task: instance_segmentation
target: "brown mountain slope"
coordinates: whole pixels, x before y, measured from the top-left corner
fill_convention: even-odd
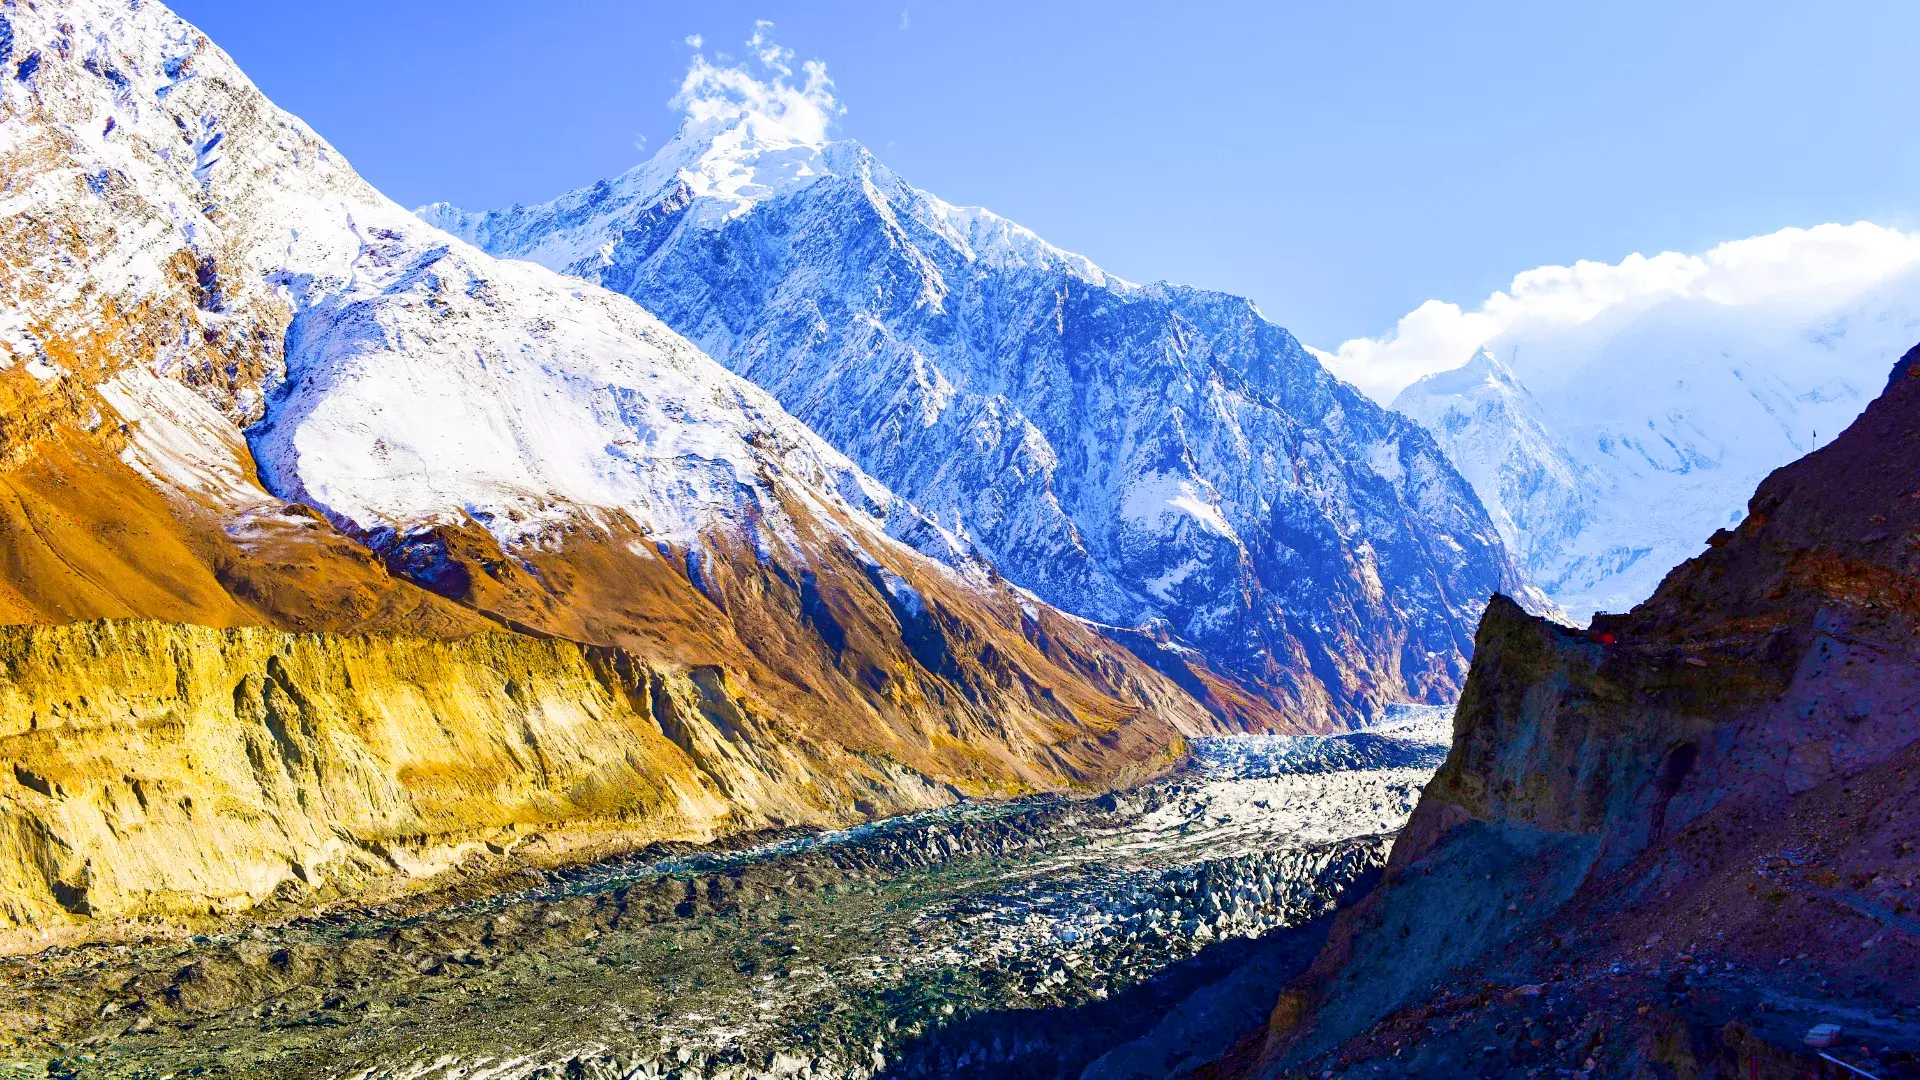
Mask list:
[[[915,513],[860,476],[800,425],[624,300],[490,260],[427,228],[373,191],[303,124],[273,107],[216,47],[156,3],[10,6],[0,99],[0,527],[0,652],[0,936],[16,944],[99,927],[103,920],[243,910],[280,890],[400,888],[510,827],[547,836],[534,859],[773,825],[832,824],[978,795],[1120,783],[1167,766],[1188,734],[1243,724],[1286,726],[1290,718],[1251,700],[1206,707],[1097,629],[1030,600],[975,563],[940,564],[887,534]],[[467,361],[492,347],[479,366],[490,374],[538,347],[543,365],[638,376],[590,407],[633,409],[648,421],[596,467],[650,470],[644,512],[700,526],[656,536],[624,504],[565,501],[549,490],[512,493],[544,514],[541,529],[491,531],[430,482],[420,503],[376,520],[350,520],[305,490],[305,472],[269,491],[248,440],[296,383]],[[392,463],[382,440],[358,464],[396,488],[443,462]],[[296,467],[309,458],[304,428],[288,437]],[[646,456],[679,436],[690,451]],[[352,317],[387,318],[365,337]]]
[[[1596,1076],[1800,1077],[1823,1065],[1801,1038],[1817,1023],[1839,1024],[1843,1034],[1827,1052],[1884,1077],[1920,1075],[1920,917],[1920,744],[1920,347],[1898,365],[1884,394],[1835,442],[1767,478],[1738,529],[1715,534],[1706,553],[1675,570],[1649,601],[1628,615],[1598,617],[1589,633],[1558,628],[1496,598],[1479,628],[1476,659],[1456,718],[1455,748],[1397,843],[1383,886],[1346,915],[1312,972],[1283,997],[1264,1036],[1243,1045],[1221,1073],[1267,1075],[1358,1069],[1361,1075],[1538,1076],[1559,1068]]]

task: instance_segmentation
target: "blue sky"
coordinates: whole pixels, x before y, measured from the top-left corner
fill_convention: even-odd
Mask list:
[[[665,4],[627,0],[343,0],[295,6],[244,0],[176,0],[174,7],[221,43],[278,103],[307,119],[389,195],[410,205],[443,198],[474,209],[544,199],[630,167],[668,138],[679,118],[668,106],[700,35],[708,52],[735,52],[761,18],[799,58],[824,60],[845,110],[837,134],[862,140],[910,181],[953,202],[986,205],[1127,278],[1176,280],[1243,293],[1314,345],[1381,333],[1429,297],[1474,304],[1531,266],[1673,249],[1690,252],[1786,226],[1866,219],[1911,229],[1920,211],[1920,122],[1907,52],[1920,35],[1920,4],[1637,3],[1085,3],[768,0]]]

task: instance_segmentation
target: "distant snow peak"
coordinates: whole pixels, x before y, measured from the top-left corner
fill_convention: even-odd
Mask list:
[[[799,141],[817,146],[825,142],[830,126],[845,111],[833,93],[833,83],[823,62],[811,59],[800,65],[800,78],[795,81],[794,53],[772,39],[773,22],[757,21],[748,42],[749,60],[733,66],[721,66],[696,53],[680,88],[670,104],[683,110],[691,124],[756,116],[778,125]]]
[[[1434,298],[1401,318],[1393,330],[1379,337],[1351,339],[1332,352],[1315,351],[1335,373],[1383,403],[1421,377],[1452,369],[1483,347],[1506,356],[1514,345],[1583,333],[1598,336],[1675,300],[1737,309],[1765,305],[1800,313],[1835,307],[1890,280],[1920,268],[1920,234],[1864,222],[1791,228],[1721,244],[1699,255],[1667,251],[1651,256],[1635,253],[1614,264],[1582,259],[1569,266],[1543,266],[1517,274],[1507,289],[1493,293],[1473,311]],[[1522,374],[1540,390],[1541,380]]]
[[[1594,263],[1534,280],[1502,301],[1536,309],[1510,321],[1463,366],[1426,375],[1398,394],[1393,406],[1431,429],[1479,495],[1507,542],[1537,582],[1578,619],[1596,610],[1625,611],[1647,597],[1669,569],[1696,554],[1713,530],[1737,523],[1758,480],[1844,430],[1885,380],[1888,369],[1920,336],[1920,237],[1864,224],[1796,230],[1724,245],[1701,257],[1666,256],[1610,269]]]

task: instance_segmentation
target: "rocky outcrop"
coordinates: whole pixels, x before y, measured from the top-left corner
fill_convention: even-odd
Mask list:
[[[1714,534],[1707,553],[1675,570],[1646,604],[1580,632],[1546,623],[1497,598],[1484,616],[1450,755],[1395,847],[1382,888],[1342,919],[1310,976],[1284,994],[1265,1036],[1242,1047],[1231,1071],[1262,1074],[1370,1060],[1390,1074],[1430,1076],[1562,1066],[1598,1075],[1801,1076],[1804,1031],[1834,1021],[1848,1033],[1833,1052],[1903,1075],[1920,1043],[1903,1014],[1914,1007],[1920,943],[1913,814],[1920,809],[1920,500],[1920,348],[1898,365],[1884,394],[1835,442],[1767,478],[1737,528]]]

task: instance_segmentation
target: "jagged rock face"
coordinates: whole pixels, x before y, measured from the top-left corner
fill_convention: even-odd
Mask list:
[[[1913,813],[1920,808],[1920,664],[1911,647],[1920,626],[1920,348],[1898,365],[1885,393],[1836,441],[1766,479],[1737,528],[1713,534],[1707,553],[1677,568],[1644,605],[1576,632],[1527,615],[1502,598],[1489,605],[1456,721],[1454,748],[1396,845],[1383,887],[1344,919],[1311,976],[1284,997],[1263,1048],[1242,1057],[1246,1072],[1411,1052],[1391,1066],[1409,1075],[1444,1075],[1501,1025],[1507,1041],[1547,1003],[1561,1014],[1583,1009],[1614,1029],[1592,1043],[1596,1075],[1645,1075],[1644,1069],[1708,1069],[1721,1054],[1766,1077],[1801,1075],[1799,1035],[1818,1021],[1844,1016],[1853,1043],[1910,1053],[1894,1015],[1913,1006],[1920,952],[1912,935]],[[1552,1051],[1513,1047],[1519,1065],[1551,1064]],[[1445,1013],[1457,1038],[1428,1039]],[[1527,983],[1527,996],[1500,992]]]
[[[690,122],[655,159],[625,175],[540,206],[473,215],[439,204],[421,215],[495,253],[536,260],[634,297],[732,369],[759,384],[868,471],[985,550],[1011,579],[1070,611],[1109,624],[1168,632],[1296,725],[1351,721],[1392,700],[1450,701],[1464,672],[1472,618],[1489,592],[1523,587],[1477,499],[1424,432],[1333,379],[1292,336],[1240,298],[1193,288],[1126,283],[984,210],[953,207],[906,184],[855,143],[811,144],[761,115]]]
[[[1623,612],[1645,600],[1672,567],[1699,553],[1702,537],[1740,521],[1748,495],[1768,473],[1834,438],[1871,399],[1884,373],[1920,333],[1920,276],[1909,271],[1842,302],[1722,303],[1711,297],[1677,298],[1573,327],[1518,327],[1460,368],[1423,378],[1397,395],[1393,407],[1426,426],[1473,485],[1527,575],[1581,624],[1597,611]]]
[[[705,686],[702,713],[744,754],[733,779],[700,765],[727,805],[718,818],[627,809],[632,839],[788,820],[844,821],[937,797],[1114,783],[1167,764],[1186,733],[1222,726],[1196,699],[1096,630],[1009,587],[969,545],[873,480],[750,383],[728,372],[627,299],[523,263],[501,263],[424,224],[371,189],[316,134],[269,103],[207,39],[155,2],[84,1],[1,8],[0,249],[0,620],[33,625],[113,617],[457,640],[499,627],[618,650],[636,671]],[[48,882],[85,872],[93,787],[77,786],[47,815]],[[193,867],[135,860],[96,908],[114,914],[173,911],[169,892]],[[162,726],[225,708],[240,725],[244,693],[154,703]],[[162,633],[128,637],[113,663],[166,669],[179,645]],[[509,818],[528,773],[461,774],[450,783],[479,785]],[[511,723],[485,699],[448,721],[490,731]],[[10,721],[65,707],[16,684]],[[541,804],[553,829],[589,811],[562,799]],[[358,767],[410,780],[397,761],[371,750]],[[195,803],[214,817],[254,796]],[[209,902],[261,895],[254,880]],[[856,794],[873,775],[894,794]],[[351,725],[362,704],[321,718]],[[93,770],[112,771],[105,742]]]

